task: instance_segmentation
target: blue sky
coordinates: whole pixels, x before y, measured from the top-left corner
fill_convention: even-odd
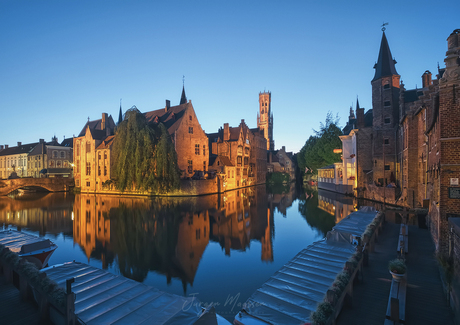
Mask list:
[[[59,140],[79,133],[88,118],[97,120],[105,111],[117,119],[121,97],[123,112],[134,105],[142,112],[164,107],[166,98],[174,105],[179,104],[184,74],[187,98],[191,99],[202,127],[208,133],[215,132],[224,122],[236,127],[243,118],[250,127],[256,127],[259,91],[271,91],[275,147],[297,152],[330,111],[339,115],[341,127],[346,123],[350,107],[359,95],[360,107],[371,108],[371,82],[382,36],[381,24],[389,21],[386,32],[392,54],[397,62],[396,68],[407,89],[421,87],[421,76],[426,69],[436,75],[438,62],[443,68],[448,35],[460,26],[457,1],[391,1],[133,1],[38,1],[0,0],[0,144],[28,143],[57,136]]]

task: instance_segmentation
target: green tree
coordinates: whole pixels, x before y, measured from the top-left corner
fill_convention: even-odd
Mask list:
[[[302,172],[305,172],[305,168],[308,167],[315,174],[317,173],[317,169],[334,163],[341,160],[340,154],[333,153],[333,150],[343,146],[339,137],[342,133],[341,129],[337,126],[339,121],[338,116],[334,119],[331,112],[327,113],[325,124],[321,122],[319,131],[313,130],[315,135],[311,135],[299,152],[297,159],[298,159],[298,165]]]
[[[125,112],[124,120],[119,125],[116,132],[113,149],[113,162],[114,160],[113,172],[117,189],[122,191],[127,190],[148,190],[163,193],[175,189],[179,187],[179,170],[177,166],[177,158],[174,147],[167,131],[162,123],[149,125],[144,115],[138,111],[135,106]]]

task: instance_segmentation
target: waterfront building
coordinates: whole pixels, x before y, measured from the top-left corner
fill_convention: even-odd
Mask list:
[[[282,148],[278,150],[269,151],[268,156],[267,171],[270,173],[276,172],[285,173],[289,174],[290,180],[295,180],[295,171],[296,167],[293,158],[293,152],[286,152],[285,146],[282,146]]]
[[[166,100],[166,104],[164,108],[144,113],[149,123],[163,123],[170,135],[176,151],[177,157],[177,164],[181,172],[181,178],[190,178],[196,174],[199,175],[204,174],[208,169],[209,156],[208,143],[208,139],[199,122],[193,106],[191,100],[187,101],[184,88],[183,89],[180,104],[176,106],[171,106],[169,100]]]
[[[16,147],[9,147],[8,145],[4,145],[0,146],[0,166],[0,178],[6,179],[12,176],[16,177],[24,177],[28,176],[27,163],[28,155],[37,144],[38,143],[23,144],[20,142],[18,142]]]
[[[110,178],[110,151],[113,140],[113,136],[115,131],[115,124],[111,116],[106,113],[102,113],[102,118],[97,120],[88,121],[83,128],[78,136],[73,139],[73,146],[75,151],[74,160],[74,172],[75,186],[83,192],[93,192],[102,189],[102,183]],[[108,172],[105,175],[104,171]]]
[[[55,136],[51,142],[45,142],[44,139],[40,139],[38,143],[29,154],[27,159],[28,171],[28,176],[36,178],[43,177],[72,177],[73,175],[72,171],[73,155],[73,139],[71,138],[65,139],[60,145]]]
[[[225,190],[265,183],[267,166],[266,161],[266,140],[259,129],[250,129],[242,119],[239,127],[230,127],[227,122],[217,133],[208,134],[210,153],[211,170],[224,178]]]

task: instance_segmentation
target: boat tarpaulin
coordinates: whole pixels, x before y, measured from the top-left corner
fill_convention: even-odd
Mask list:
[[[348,242],[352,242],[354,237],[361,237],[365,231],[367,227],[374,219],[379,212],[371,207],[365,206],[359,210],[352,213],[340,221],[337,225],[333,227],[331,232],[328,234],[328,238],[334,238],[334,240],[339,241],[343,240]]]
[[[193,297],[184,297],[167,293],[135,281],[83,263],[71,262],[50,267],[42,270],[51,279],[57,282],[59,286],[65,288],[67,279],[75,278],[75,282],[72,285],[72,292],[76,293],[75,308],[75,313],[81,323],[88,324],[195,324],[203,314],[199,301]]]
[[[13,252],[18,254],[27,253],[33,250],[43,249],[48,248],[53,245],[50,240],[45,238],[36,236],[22,232],[10,229],[4,231],[0,231],[0,244],[1,244],[8,248]]]
[[[345,264],[357,248],[348,242],[339,242],[323,239],[310,245],[299,253],[278,271],[245,301],[241,314],[246,314],[270,324],[296,325],[309,321],[311,312],[316,310],[318,304],[323,301],[327,291],[334,281],[337,275],[344,268]],[[238,320],[238,315],[234,318]]]

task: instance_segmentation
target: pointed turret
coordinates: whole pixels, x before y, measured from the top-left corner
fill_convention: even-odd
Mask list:
[[[360,108],[359,103],[358,97],[357,96],[356,110],[358,110]]]
[[[119,116],[117,125],[119,125],[122,121],[123,120],[122,116],[122,112],[121,99],[120,102]]]
[[[375,75],[372,81],[373,81],[385,76],[398,75],[395,68],[396,60],[393,59],[391,53],[386,37],[385,32],[383,32],[380,49],[377,63],[374,66],[375,71]]]
[[[180,101],[180,105],[187,103],[187,97],[186,97],[184,85],[183,84],[183,88],[181,97]]]

